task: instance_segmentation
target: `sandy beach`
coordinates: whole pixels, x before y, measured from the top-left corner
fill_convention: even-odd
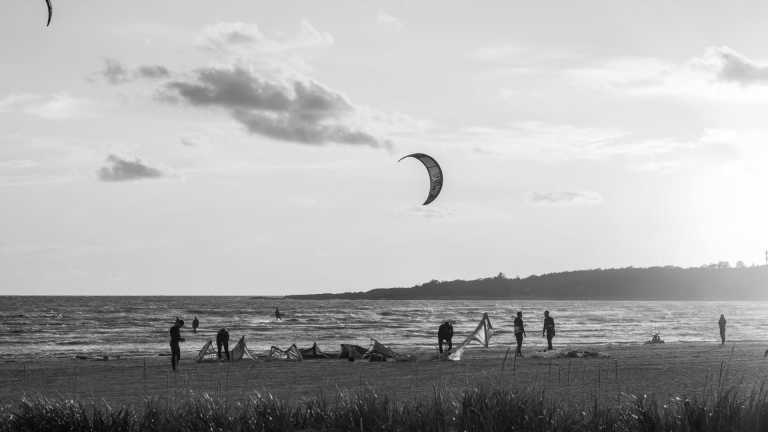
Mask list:
[[[164,356],[104,361],[66,359],[31,362],[7,362],[0,365],[0,401],[5,403],[20,399],[25,395],[39,395],[135,404],[150,396],[171,397],[204,392],[236,400],[245,399],[256,392],[267,393],[292,401],[324,395],[333,396],[339,391],[353,391],[368,389],[399,399],[415,398],[432,395],[436,389],[451,392],[484,385],[500,385],[513,389],[534,389],[564,403],[583,403],[598,395],[602,401],[609,402],[625,394],[651,394],[661,399],[679,395],[695,396],[702,393],[706,386],[717,386],[719,381],[748,390],[766,378],[768,361],[762,357],[767,344],[756,343],[713,344],[681,344],[577,347],[605,353],[607,358],[538,358],[532,349],[525,357],[507,362],[502,373],[501,367],[505,352],[502,348],[481,349],[477,347],[467,350],[462,361],[456,362],[431,360],[374,362],[331,359],[296,362],[277,361],[195,362],[187,355],[177,373],[171,373],[169,358]]]

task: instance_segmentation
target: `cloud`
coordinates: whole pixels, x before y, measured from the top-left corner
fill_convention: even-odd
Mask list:
[[[262,33],[257,25],[238,22],[222,22],[206,27],[198,41],[198,46],[224,54],[263,53],[277,53],[310,48],[327,47],[334,43],[334,37],[328,33],[319,31],[308,21],[301,20],[299,32],[291,37],[271,38]]]
[[[768,64],[761,64],[752,60],[730,48],[726,46],[720,47],[710,47],[702,58],[695,59],[694,63],[698,63],[706,67],[710,67],[720,81],[733,82],[744,85],[761,84],[768,84]]]
[[[650,57],[628,57],[611,59],[584,67],[570,69],[564,72],[567,77],[600,89],[635,96],[669,96],[735,102],[764,102],[768,100],[768,62],[759,62],[751,59],[728,47],[708,47],[703,55],[679,62],[672,62]]]
[[[322,144],[331,142],[379,147],[388,147],[388,142],[349,124],[348,120],[356,109],[345,97],[313,81],[294,81],[287,83],[279,83],[261,78],[240,67],[228,68],[210,68],[198,70],[194,75],[194,79],[186,81],[174,81],[167,83],[161,96],[162,100],[178,100],[197,106],[219,107],[228,110],[234,119],[246,127],[249,132],[280,140],[308,144]]]
[[[130,82],[140,79],[155,79],[168,78],[171,72],[165,67],[161,65],[144,65],[134,69],[129,69],[117,60],[107,58],[104,67],[99,73],[107,83],[114,85],[124,84]]]
[[[46,119],[67,119],[89,115],[92,103],[89,99],[75,97],[65,93],[58,93],[49,95],[27,94],[12,94],[0,100],[0,113],[5,112],[20,112]]]
[[[271,37],[263,33],[257,25],[239,22],[222,22],[206,27],[198,38],[196,46],[215,55],[227,63],[245,66],[250,69],[272,74],[276,76],[293,75],[301,75],[311,70],[307,60],[309,55],[317,50],[329,47],[334,44],[334,39],[331,34],[317,30],[309,21],[303,20],[300,24],[299,31],[292,35]]]
[[[150,66],[146,65],[140,67],[136,69],[136,74],[143,78],[156,79],[161,78],[165,78],[170,76],[170,72],[166,67],[159,65],[154,65]]]
[[[388,13],[381,11],[377,12],[376,20],[377,24],[391,28],[395,30],[400,30],[404,27],[404,23],[398,18]]]
[[[158,178],[164,176],[163,172],[155,168],[146,165],[138,159],[132,161],[113,155],[109,155],[106,160],[107,165],[101,168],[98,173],[100,180],[108,182],[114,182],[136,180],[150,178]]]
[[[591,205],[600,204],[603,200],[602,196],[596,192],[588,191],[561,191],[559,192],[537,192],[531,193],[528,197],[528,201],[533,205],[556,206]]]

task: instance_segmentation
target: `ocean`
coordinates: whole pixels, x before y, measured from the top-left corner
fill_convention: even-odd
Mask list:
[[[540,349],[546,344],[541,334],[544,310],[549,310],[557,325],[556,346],[584,344],[642,344],[657,330],[667,343],[719,341],[718,318],[722,312],[728,321],[727,332],[729,341],[760,341],[768,339],[768,302],[570,301],[460,300],[291,300],[241,297],[0,297],[0,361],[104,355],[125,357],[152,356],[168,352],[169,328],[177,316],[187,321],[181,333],[187,339],[182,345],[183,357],[195,352],[223,326],[229,329],[231,347],[244,335],[251,351],[258,354],[273,345],[285,348],[295,343],[301,348],[311,346],[314,341],[325,351],[338,351],[341,342],[368,346],[371,336],[400,351],[408,348],[435,349],[438,324],[447,319],[455,320],[454,343],[458,343],[473,330],[484,312],[488,312],[495,331],[493,345],[506,346],[514,340],[511,330],[514,313],[522,310],[528,335],[525,344],[526,349]],[[201,321],[198,333],[193,335],[191,326],[194,315]],[[273,311],[277,305],[284,317],[281,321],[274,320]]]

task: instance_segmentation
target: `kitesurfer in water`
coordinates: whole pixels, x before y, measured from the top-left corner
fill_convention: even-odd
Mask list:
[[[218,357],[220,361],[222,357],[222,348],[223,346],[227,361],[231,360],[230,359],[230,355],[228,347],[229,338],[229,334],[227,328],[221,328],[218,332],[216,338]]]
[[[555,335],[555,326],[554,319],[549,315],[549,311],[544,311],[544,323],[542,332],[542,336],[547,338],[548,347],[547,350],[552,350],[553,348],[552,344],[552,340]]]
[[[192,323],[193,332],[196,333],[199,326],[199,321],[197,317],[195,316]]]
[[[446,321],[440,325],[438,331],[438,338],[439,352],[443,354],[443,342],[447,343],[447,351],[451,352],[452,346],[453,327],[450,321]]]
[[[718,322],[721,340],[721,344],[725,344],[726,336],[726,320],[723,313],[721,315]]]
[[[280,312],[278,307],[276,307],[274,313],[276,320],[281,320],[282,318],[282,316]]]
[[[523,339],[526,335],[524,327],[524,323],[522,317],[522,312],[518,311],[515,319],[514,320],[514,332],[516,340],[517,346],[516,351],[516,355],[522,356],[522,349]]]
[[[184,338],[181,337],[180,328],[184,326],[184,321],[178,318],[174,324],[170,329],[170,342],[171,354],[172,370],[176,372],[176,368],[179,363],[180,359],[180,348],[179,343],[184,341]]]

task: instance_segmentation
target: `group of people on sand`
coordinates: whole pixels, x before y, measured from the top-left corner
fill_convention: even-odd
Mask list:
[[[180,342],[185,342],[180,330],[184,325],[184,321],[177,317],[175,323],[170,329],[170,341],[172,369],[176,371],[180,358]],[[452,342],[453,334],[453,320],[447,320],[438,327],[438,349],[440,353],[444,353],[444,346],[446,347],[445,352],[451,352],[453,346]],[[522,312],[518,311],[513,322],[513,326],[516,343],[516,356],[522,356],[523,341],[527,336]],[[552,342],[555,335],[555,321],[548,311],[544,311],[542,334],[547,340],[547,350],[553,350]],[[226,360],[230,360],[229,343],[229,333],[226,327],[217,331],[216,339],[218,358],[222,360],[222,349]],[[720,332],[721,344],[725,344],[726,338],[726,318],[721,314],[718,323]],[[193,332],[197,333],[199,326],[199,321],[196,315],[192,323]],[[274,313],[275,319],[281,321],[282,315],[276,306]],[[768,356],[768,350],[765,355]]]
[[[438,349],[441,354],[444,352],[444,342],[447,347],[447,352],[452,351],[453,321],[449,320],[442,323],[438,329]],[[522,347],[524,338],[527,337],[522,311],[518,311],[513,322],[513,326],[516,343],[516,355],[522,356]],[[544,316],[542,332],[542,337],[546,337],[547,341],[547,350],[553,350],[552,340],[555,336],[555,325],[554,318],[550,316],[549,311],[545,311]]]
[[[180,343],[186,341],[181,335],[181,329],[184,325],[184,320],[176,316],[176,320],[169,330],[170,336],[171,360],[172,370],[176,372],[180,359]],[[219,360],[225,357],[228,362],[230,360],[229,341],[229,333],[227,327],[220,328],[216,335],[217,355]],[[192,331],[196,334],[200,324],[199,319],[195,315],[192,324]],[[276,306],[274,313],[275,319],[282,320],[282,315]],[[223,349],[224,356],[222,356]]]

